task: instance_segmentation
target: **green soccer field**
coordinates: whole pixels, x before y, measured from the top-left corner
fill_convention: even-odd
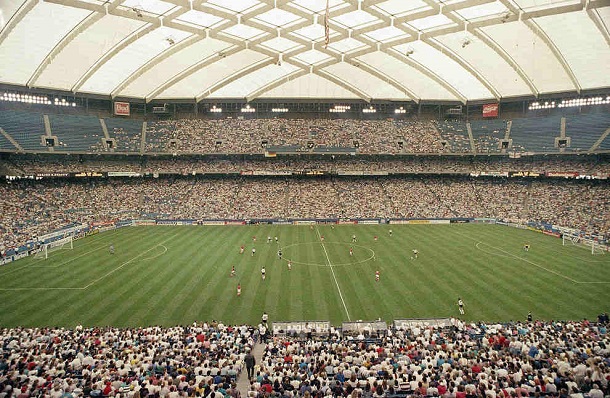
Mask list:
[[[206,320],[221,320],[227,324],[258,323],[263,310],[268,312],[271,320],[330,320],[334,325],[350,320],[446,317],[458,316],[457,298],[464,299],[467,320],[503,321],[523,319],[530,310],[537,319],[591,319],[610,309],[610,255],[592,255],[585,249],[571,245],[563,247],[561,240],[530,231],[492,225],[326,226],[265,226],[182,226],[128,227],[74,241],[74,249],[54,252],[45,260],[30,257],[0,268],[0,326],[115,326],[174,325]],[[279,237],[279,243],[267,243],[267,236]],[[529,253],[522,250],[525,242],[532,244]],[[413,249],[420,251],[417,259],[411,259]],[[263,265],[266,269],[266,281],[260,277]],[[238,282],[242,289],[241,297],[236,294]],[[116,249],[115,254],[108,253],[111,243]],[[380,281],[374,281],[377,269],[380,273]],[[233,265],[237,275],[230,276]],[[284,258],[277,256],[280,247]],[[353,233],[358,241],[351,243]],[[239,254],[241,244],[246,252]]]

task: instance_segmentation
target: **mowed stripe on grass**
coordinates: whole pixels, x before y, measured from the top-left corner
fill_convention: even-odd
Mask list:
[[[564,247],[559,239],[528,231],[490,225],[334,226],[261,226],[169,226],[124,228],[75,241],[73,250],[60,250],[45,260],[27,258],[0,269],[0,326],[93,325],[132,326],[188,324],[196,321],[216,319],[231,324],[257,324],[263,311],[268,312],[272,320],[329,320],[335,325],[347,320],[344,302],[352,320],[440,317],[458,316],[457,297],[464,299],[467,320],[506,321],[524,318],[529,310],[539,319],[573,319],[592,318],[605,311],[610,300],[610,255],[593,256],[586,250],[569,245]],[[279,244],[266,242],[267,236],[279,237]],[[260,270],[265,265],[267,279],[262,282]],[[420,250],[419,259],[412,259],[412,249]],[[242,297],[235,296],[238,282],[242,287]],[[528,253],[522,250],[525,241],[532,245]],[[117,248],[113,256],[107,249],[111,243]],[[375,282],[375,270],[381,271],[381,281]],[[231,266],[236,266],[236,277],[230,277]],[[284,258],[279,260],[277,252],[281,246]],[[287,260],[293,260],[292,270],[288,271]],[[245,245],[245,253],[239,254],[240,245]],[[354,256],[349,256],[349,247],[354,247]],[[317,232],[325,237],[324,247]],[[359,242],[350,242],[355,233]],[[257,255],[250,255],[254,246]]]

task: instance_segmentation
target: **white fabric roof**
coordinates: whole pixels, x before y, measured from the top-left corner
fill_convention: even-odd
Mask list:
[[[603,0],[329,0],[329,10],[323,0],[2,0],[0,9],[0,83],[149,100],[168,99],[240,98],[249,101],[258,98],[322,98],[413,101],[477,101],[606,88],[610,88],[610,1]],[[330,40],[325,46],[325,23],[327,11]]]

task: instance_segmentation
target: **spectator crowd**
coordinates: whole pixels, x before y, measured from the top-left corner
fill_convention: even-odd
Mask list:
[[[255,363],[246,393],[250,398],[320,398],[329,397],[371,398],[378,397],[507,398],[518,397],[602,398],[610,394],[610,342],[607,331],[609,317],[602,313],[597,322],[581,321],[532,321],[501,324],[487,323],[467,323],[451,318],[451,326],[427,326],[419,324],[397,328],[391,327],[379,333],[353,336],[342,335],[339,330],[317,338],[273,336],[264,342],[262,358]],[[27,328],[0,329],[0,398],[55,397],[179,398],[183,397],[238,398],[244,395],[236,387],[248,354],[258,338],[258,329],[247,325],[230,326],[215,321],[187,326],[121,329],[109,327]]]
[[[0,250],[6,251],[68,224],[138,219],[220,219],[243,220],[249,219],[358,218],[465,218],[486,217],[521,223],[534,221],[574,228],[597,235],[610,236],[610,190],[605,180],[490,178],[446,175],[430,176],[332,176],[272,177],[228,175],[220,176],[190,176],[174,175],[157,178],[83,178],[3,181],[0,185]]]

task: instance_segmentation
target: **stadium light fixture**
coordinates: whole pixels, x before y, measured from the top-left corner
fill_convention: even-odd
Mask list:
[[[405,114],[407,113],[406,109],[403,109],[405,108],[401,106],[401,107],[395,109],[394,112],[396,114]]]
[[[344,113],[351,109],[351,106],[349,105],[334,105],[333,107],[329,109],[329,112],[334,113]]]
[[[210,112],[213,113],[222,113],[222,108],[218,107],[217,108],[214,104],[211,109],[210,107]]]
[[[272,108],[272,112],[275,113],[285,113],[289,112],[289,109],[287,108]]]
[[[245,105],[247,106],[241,108],[241,112],[244,113],[252,113],[256,112],[256,109],[252,107],[251,108],[249,104]]]
[[[580,107],[584,106],[603,105],[610,104],[610,96],[608,96],[604,99],[603,97],[600,96],[596,97],[564,99],[560,102],[552,101],[546,101],[542,103],[538,101],[530,103],[528,110],[532,110],[548,109],[559,108]]]
[[[361,111],[364,113],[375,113],[378,111],[372,106],[368,107],[370,108],[365,108]]]

